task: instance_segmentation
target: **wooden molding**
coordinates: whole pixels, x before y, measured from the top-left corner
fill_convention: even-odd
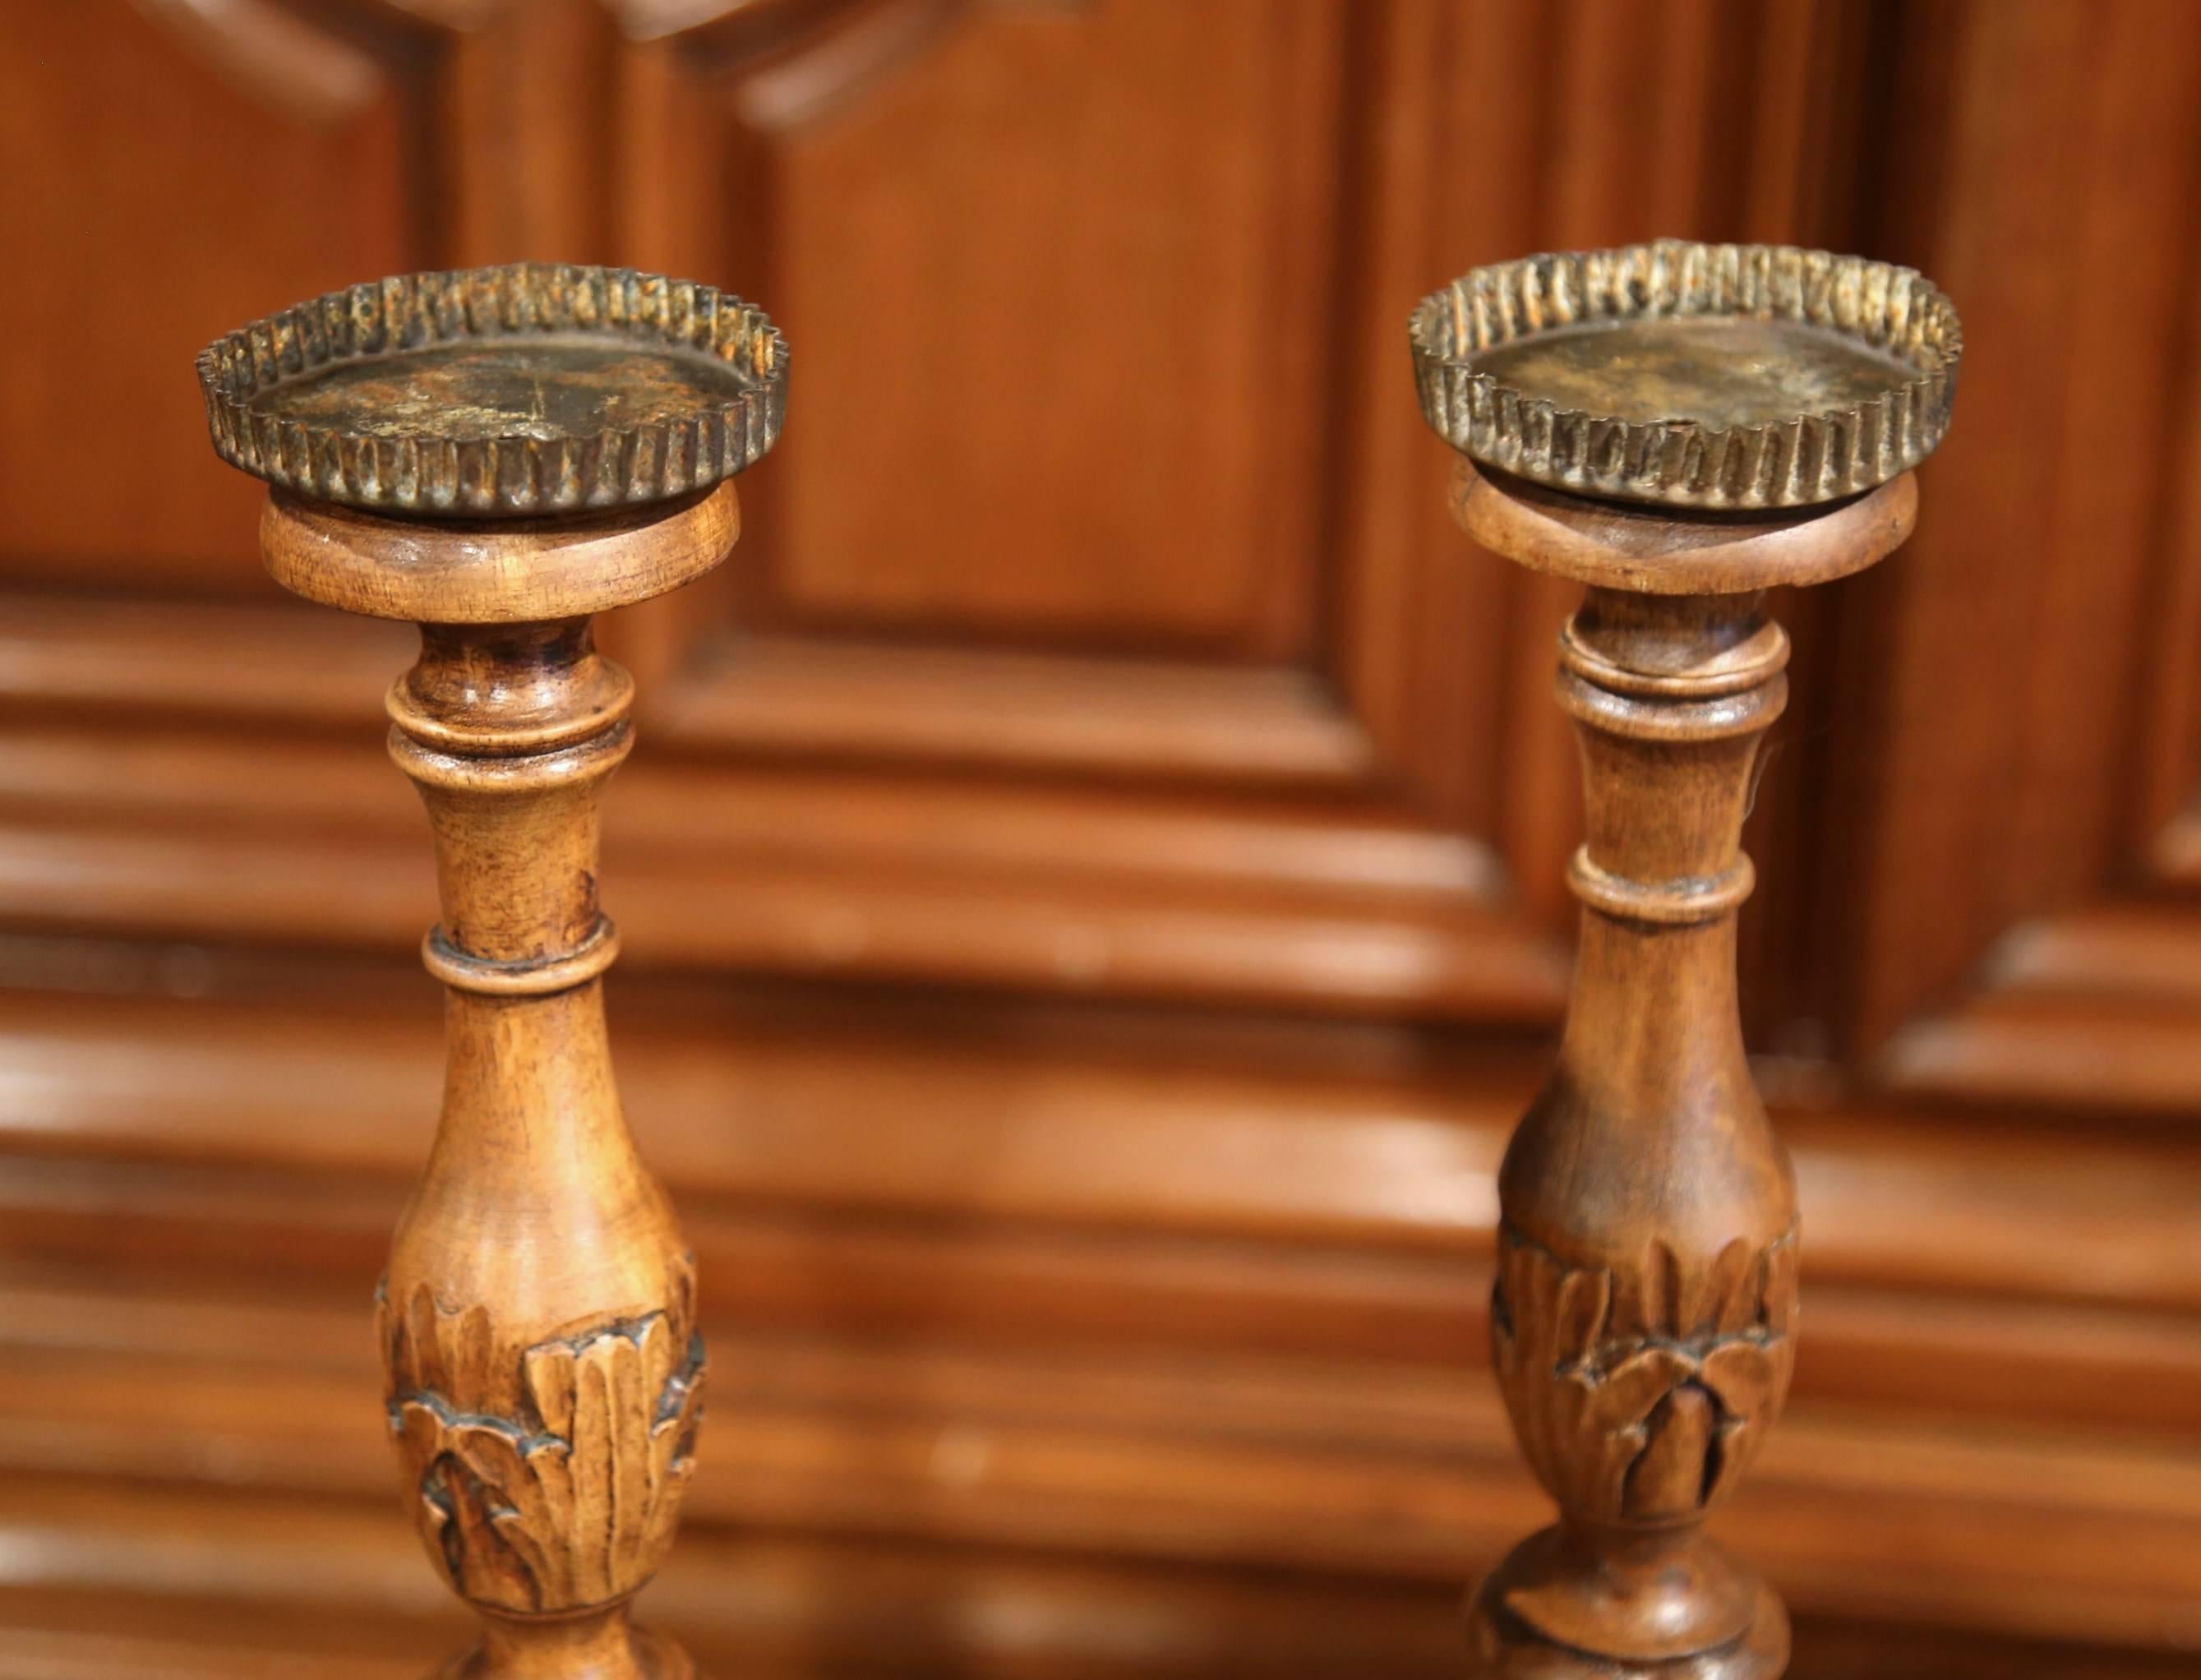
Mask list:
[[[1857,700],[1834,762],[1834,798],[1857,816],[1834,836],[1841,877],[1826,924],[1843,923],[1842,1037],[1867,1051],[1919,1018],[1957,1013],[1981,955],[2012,926],[2088,903],[2129,877],[2150,837],[2133,809],[2163,797],[2163,755],[2183,752],[2182,676],[2158,673],[2154,618],[2178,602],[2192,521],[2180,511],[2178,466],[2191,435],[2192,236],[2176,210],[2192,198],[2200,152],[2201,15],[2168,16],[2142,0],[2117,0],[2081,15],[2051,0],[1981,3],[1905,12],[1885,50],[1903,79],[1886,97],[1899,121],[1888,141],[1909,161],[1883,193],[1872,248],[1930,271],[1963,308],[1969,346],[1960,414],[1948,445],[1923,473],[1924,511],[1905,562],[1845,592],[1840,691]],[[2164,662],[2191,664],[2191,635],[2166,626]]]
[[[1493,1178],[1505,1135],[1541,1071],[1537,1047],[1481,1048],[1406,1029],[932,998],[623,977],[611,996],[625,1086],[643,1148],[680,1195],[737,1205],[831,1206],[907,1218],[1373,1247],[1387,1254],[1487,1257],[1495,1217]],[[23,1099],[3,1114],[0,1142],[16,1150],[144,1160],[255,1163],[271,1172],[358,1172],[394,1181],[410,1174],[435,1107],[435,1024],[402,967],[305,963],[198,950],[197,965],[94,963],[105,947],[77,947],[76,992],[9,991],[0,1072]],[[2185,1140],[2058,1130],[2001,1117],[1991,1175],[1978,1164],[1978,1119],[1848,1108],[1781,1114],[1813,1235],[1811,1271],[1816,1283],[2132,1309],[2201,1308],[2201,1252],[2189,1213],[2201,1192],[2201,1148]],[[67,950],[44,947],[31,960],[50,985],[71,973]],[[883,1109],[898,1115],[891,1150],[870,1143]],[[292,1124],[309,1098],[317,1124]]]
[[[684,749],[983,766],[1055,775],[1089,772],[1200,780],[1211,785],[1275,783],[1351,790],[1381,776],[1369,738],[1316,676],[1288,667],[1171,663],[926,646],[869,646],[810,637],[742,637],[699,647],[655,715],[666,739]]]
[[[995,1346],[748,1331],[717,1320],[713,1445],[690,1496],[690,1548],[708,1557],[734,1533],[1016,1550],[1029,1558],[1103,1558],[1200,1571],[1254,1565],[1319,1578],[1440,1583],[1464,1573],[1535,1517],[1541,1501],[1512,1460],[1496,1397],[1459,1367],[1205,1358],[1194,1368],[1127,1348]],[[2201,1468],[2175,1449],[2066,1430],[1972,1429],[1800,1402],[1721,1529],[1766,1561],[1805,1612],[1903,1619],[1960,1630],[1987,1619],[2035,1636],[2116,1642],[2201,1639],[2192,1608],[2201,1581]],[[11,1354],[0,1375],[0,1454],[15,1479],[9,1514],[17,1526],[119,1477],[169,1488],[133,1508],[155,1511],[217,1474],[234,1501],[310,1498],[326,1524],[350,1505],[377,1511],[388,1472],[375,1408],[348,1404],[370,1372],[349,1304],[199,1307],[177,1294],[138,1300],[110,1286],[91,1293],[8,1291]],[[1887,1548],[1929,1530],[1945,1540],[1935,1570],[1890,1571],[1879,1565]],[[160,1346],[158,1384],[116,1381],[120,1367],[144,1368],[148,1326]],[[286,1566],[283,1595],[314,1594],[314,1571]],[[63,1346],[40,1346],[39,1325],[65,1326]]]
[[[1909,1094],[2100,1114],[2111,1112],[2186,1128],[2201,1105],[2201,915],[2191,905],[2143,900],[2104,903],[2021,925],[2006,933],[1990,952],[1975,984],[1956,1007],[1909,1021],[1887,1042],[1875,1066],[1892,1089]]]
[[[1223,1670],[1265,1680],[1349,1680],[1374,1668],[1400,1680],[1435,1680],[1458,1671],[1457,1592],[1447,1588],[1005,1553],[993,1549],[704,1529],[699,1524],[643,1603],[692,1648],[707,1670],[785,1680],[889,1667],[919,1674],[1079,1676],[1090,1680],[1187,1680]],[[156,1672],[180,1680],[270,1680],[307,1666],[332,1680],[398,1680],[420,1672],[455,1630],[395,1514],[381,1509],[286,1496],[26,1479],[0,1532],[70,1561],[67,1572],[0,1577],[11,1667],[42,1680],[108,1680],[117,1672]],[[2189,1654],[2040,1643],[1902,1623],[1840,1620],[1799,1617],[1793,1680],[2031,1679],[2085,1674],[2095,1680],[2185,1680]]]
[[[1556,1018],[1566,981],[1564,948],[1520,913],[1487,846],[1406,811],[1371,783],[1359,731],[1308,683],[1285,672],[1078,664],[1013,655],[916,654],[879,659],[796,645],[760,649],[753,686],[713,678],[642,722],[643,747],[612,809],[610,844],[624,883],[619,919],[640,960],[1017,984],[1083,993],[1195,996],[1537,1023]],[[403,946],[431,909],[419,819],[383,765],[371,700],[404,660],[404,631],[236,603],[165,608],[26,595],[0,631],[0,691],[19,720],[0,746],[0,911],[26,928],[124,931],[138,923],[182,938]],[[273,738],[240,732],[244,722],[284,726]]]

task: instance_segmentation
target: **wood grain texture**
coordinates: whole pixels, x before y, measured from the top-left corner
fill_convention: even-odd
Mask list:
[[[679,1648],[630,1625],[625,1606],[666,1560],[694,1464],[707,1360],[695,1316],[695,1268],[667,1200],[636,1153],[613,1082],[601,987],[619,939],[598,905],[600,785],[631,750],[632,678],[594,649],[592,614],[675,589],[723,560],[740,529],[731,482],[640,510],[500,525],[413,523],[271,493],[261,536],[269,573],[296,594],[346,610],[420,621],[421,657],[389,690],[390,755],[420,791],[433,832],[441,919],[422,944],[425,966],[445,986],[445,1095],[428,1165],[401,1215],[376,1302],[387,1424],[414,1524],[445,1583],[483,1616],[481,1643],[440,1671],[446,1680],[684,1680],[695,1671]]]
[[[1938,464],[1941,496],[1922,520],[1914,563],[1861,584],[1845,637],[1841,684],[1864,684],[1856,725],[1832,767],[1838,796],[1874,814],[1841,846],[1853,934],[1837,1019],[1854,1045],[1872,1049],[1916,1016],[1962,1012],[1998,938],[2018,925],[2145,885],[2150,831],[2135,822],[2135,793],[2151,776],[2157,823],[2186,798],[2157,743],[2174,740],[2192,638],[2156,614],[2177,603],[2193,531],[2177,519],[2177,487],[2192,408],[2189,247],[2182,220],[2163,215],[2192,191],[2201,21],[2144,4],[2111,4],[2083,18],[2052,3],[1932,8],[1910,13],[1887,46],[1899,122],[1892,143],[1916,161],[1880,198],[1874,226],[1881,250],[1931,268],[1954,292],[1987,354],[1965,370],[1968,419]]]
[[[1441,1256],[1490,1248],[1504,1137],[1542,1070],[1539,1049],[1464,1046],[1409,1029],[1194,1017],[946,996],[931,1002],[658,978],[620,1028],[629,1039],[627,1096],[648,1151],[683,1195],[739,1206],[848,1206],[914,1224],[995,1219],[1029,1229],[1244,1236]],[[25,1188],[11,1214],[28,1237],[41,1195],[68,1208],[71,1160],[97,1183],[104,1160],[147,1163],[144,1193],[158,1190],[157,1163],[214,1162],[403,1179],[430,1143],[440,1054],[430,989],[326,957],[69,944],[14,954],[19,984],[36,975],[50,990],[9,993],[10,1087],[40,1097],[10,1112],[7,1137]],[[2137,1154],[2128,1134],[2025,1123],[2016,1109],[1934,1118],[1886,1105],[1825,1112],[1787,1109],[1781,1123],[1813,1219],[1814,1277],[1917,1295],[2185,1312],[2201,1306],[2201,1242],[2182,1215],[2201,1188],[2201,1150],[2174,1137]],[[876,1113],[904,1091],[891,1148],[866,1147]],[[1982,1122],[1998,1136],[1991,1158],[1975,1147]],[[1916,1394],[1931,1395],[1936,1372],[1918,1366]],[[316,1126],[287,1123],[309,1101]]]
[[[685,497],[671,518],[660,507],[514,526],[462,521],[423,526],[304,499],[286,490],[270,496],[261,525],[261,549],[270,576],[294,593],[343,611],[413,623],[485,625],[587,616],[690,583],[722,562],[738,538],[741,518],[730,480],[709,492]]]
[[[737,1660],[769,1677],[894,1670],[919,1676],[1008,1675],[1036,1668],[1081,1677],[1236,1673],[1344,1680],[1378,1660],[1388,1673],[1434,1677],[1456,1671],[1456,1607],[1444,1589],[1400,1589],[1346,1577],[1249,1574],[1206,1580],[1177,1568],[1110,1560],[1033,1558],[987,1548],[901,1549],[796,1535],[727,1533],[685,1546],[652,1596],[653,1612],[679,1626],[714,1672]],[[343,1680],[413,1671],[453,1630],[431,1588],[392,1598],[377,1617],[329,1611],[376,1590],[393,1564],[413,1573],[401,1536],[350,1509],[328,1510],[297,1499],[145,1494],[131,1501],[109,1485],[62,1497],[34,1483],[10,1532],[83,1553],[113,1584],[102,1599],[33,1582],[0,1585],[16,1635],[5,1656],[10,1675],[107,1677],[122,1667],[188,1676],[293,1672],[302,1659]],[[1830,1680],[1869,1674],[1928,1680],[1957,1663],[1992,1680],[2081,1671],[2117,1680],[2166,1680],[2186,1672],[2180,1658],[2008,1638],[1969,1640],[1901,1621],[1805,1622],[1798,1675]],[[310,1574],[269,1567],[300,1538],[312,1539]],[[188,1596],[190,1583],[219,1583],[223,1597],[203,1604]],[[196,1563],[185,1536],[210,1541]]]
[[[188,382],[147,372],[181,368],[238,306],[314,296],[365,274],[426,265],[408,207],[418,187],[403,154],[418,89],[406,42],[383,30],[356,44],[269,5],[134,7],[108,0],[85,7],[32,5],[12,18],[0,48],[0,141],[17,161],[7,192],[11,260],[0,266],[0,314],[34,329],[50,350],[25,359],[0,396],[0,455],[6,456],[9,513],[0,573],[53,585],[103,579],[167,591],[233,591],[252,582],[250,533],[259,500],[248,483],[204,471],[203,413]],[[75,473],[53,469],[57,439],[109,438],[127,402],[127,463],[95,495]]]
[[[1788,638],[1764,609],[1766,588],[1843,577],[1882,559],[1910,534],[1916,495],[1907,474],[1846,505],[1740,521],[1608,508],[1483,472],[1463,457],[1454,479],[1453,508],[1468,535],[1522,566],[1589,584],[1561,636],[1558,698],[1581,740],[1586,837],[1567,872],[1583,912],[1574,984],[1556,1068],[1511,1139],[1499,1174],[1500,1225],[1491,1322],[1495,1373],[1522,1448],[1562,1519],[1520,1544],[1484,1578],[1471,1603],[1470,1639],[1476,1671],[1494,1676],[1772,1680],[1787,1667],[1791,1627],[1779,1597],[1699,1527],[1761,1450],[1784,1402],[1795,1360],[1799,1222],[1793,1169],[1768,1121],[1746,1065],[1735,988],[1735,916],[1755,878],[1740,841],[1764,736],[1787,706]]]
[[[1192,9],[1150,0],[1089,9],[943,7],[906,0],[834,14],[762,62],[696,63],[722,103],[719,144],[737,138],[774,233],[768,250],[722,254],[809,346],[802,437],[782,461],[770,538],[735,563],[743,622],[800,628],[868,627],[1169,645],[1271,659],[1304,653],[1313,626],[1318,510],[1290,483],[1319,470],[1324,444],[1322,320],[1330,281],[1339,46],[1349,9],[1331,0],[1230,0]],[[998,376],[951,393],[950,359]],[[1259,427],[1215,425],[1215,415],[1259,412]],[[848,494],[849,463],[860,462],[864,494]]]
[[[1777,586],[1802,587],[1852,574],[1877,563],[1906,539],[1916,520],[1916,481],[1908,473],[1807,521],[1749,514],[1717,521],[1682,520],[1552,490],[1464,462],[1454,473],[1452,502],[1463,529],[1484,546],[1497,549],[1536,573],[1564,578],[1601,591],[1668,596],[1746,595]]]
[[[0,1673],[415,1673],[468,1628],[390,1504],[368,1373],[368,1296],[438,1097],[437,998],[408,955],[436,901],[421,811],[383,758],[375,696],[414,654],[406,631],[276,600],[253,550],[253,490],[208,461],[185,362],[220,327],[373,272],[528,258],[628,262],[731,284],[833,326],[835,367],[808,360],[789,476],[744,487],[743,557],[680,593],[607,618],[602,648],[637,674],[640,744],[608,806],[604,853],[626,950],[611,1003],[636,1136],[688,1213],[719,1385],[685,1540],[644,1608],[719,1672],[1275,1676],[1458,1671],[1457,1586],[1538,1518],[1481,1356],[1496,1260],[1496,1166],[1565,1002],[1581,795],[1550,652],[1576,590],[1465,555],[1444,504],[1445,453],[1401,397],[1400,323],[1435,279],[1526,251],[1660,235],[1793,241],[1916,261],[1947,283],[1974,331],[1965,406],[1902,564],[1773,603],[1796,649],[1744,844],[1764,873],[1738,927],[1748,1037],[1810,1226],[1809,1307],[1787,1416],[1716,1524],[1796,1607],[1795,1676],[2163,1677],[2191,1670],[2201,1274],[2201,920],[2194,916],[2194,384],[2186,244],[2198,41],[2180,7],[2017,0],[1901,8],[1845,0],[1014,6],[875,0],[387,0],[167,4],[18,7],[0,56],[11,231],[39,260],[0,272],[0,299],[40,324],[11,349],[0,644],[0,1340],[8,1349]],[[49,420],[102,430],[126,392],[131,467],[50,447]],[[883,356],[984,373],[873,411]],[[1195,162],[1197,192],[1123,135],[1126,109]],[[2066,332],[2070,300],[2125,297]]]
[[[483,1645],[446,1671],[454,1676],[683,1675],[687,1659],[630,1630],[623,1607],[664,1561],[693,1462],[705,1360],[694,1319],[693,1266],[666,1201],[633,1148],[612,1083],[599,978],[617,952],[616,933],[597,909],[597,784],[626,755],[631,681],[593,651],[586,622],[455,626],[445,602],[423,632],[423,657],[390,693],[391,754],[422,791],[435,832],[443,917],[424,947],[429,970],[446,984],[447,1080],[436,1146],[398,1227],[378,1301],[389,1428],[422,1538],[449,1585],[484,1614]],[[679,556],[696,545],[671,529],[733,497],[729,485],[687,512],[623,530],[624,546]],[[428,592],[471,600],[471,576],[435,565],[419,568]],[[493,615],[510,618],[532,577],[523,555],[504,577]],[[633,561],[607,569],[630,580],[660,575]],[[426,548],[467,549],[465,532],[441,533]],[[543,578],[546,597],[562,587],[555,567]]]
[[[631,980],[615,1001],[627,1097],[640,1142],[687,1210],[715,1360],[713,1436],[690,1513],[707,1550],[726,1529],[999,1549],[980,1576],[1000,1583],[1008,1560],[1091,1549],[1165,1560],[1197,1606],[1249,1565],[1447,1587],[1535,1518],[1494,1393],[1470,1366],[1485,1326],[1499,1154],[1538,1060],[1331,1030],[884,999],[853,1010],[827,993],[756,991]],[[1899,1615],[1952,1629],[2002,1625],[2022,1607],[2031,1635],[2149,1648],[2193,1583],[2134,1569],[2195,1556],[2190,1451],[2198,1264],[2189,1220],[2201,1162],[2135,1161],[2111,1138],[2022,1133],[2005,1118],[1992,1172],[1969,1146],[1969,1126],[1894,1112],[1782,1116],[1812,1221],[1812,1293],[1795,1407],[1723,1526],[1822,1630],[1828,1616]],[[20,1107],[0,1178],[15,1270],[0,1320],[25,1347],[0,1437],[85,1478],[180,1464],[185,1484],[210,1476],[386,1509],[360,1311],[433,1104],[437,1029],[402,971],[219,954],[132,975],[126,950],[78,949],[75,997],[6,995],[5,1089],[47,1092],[34,1129]],[[318,1401],[270,1412],[226,1398],[313,1370]],[[273,1429],[273,1416],[343,1424],[348,1448]],[[1939,1534],[1932,1568],[1886,1569],[1922,1532]],[[171,1380],[150,1389],[105,1376],[151,1360]]]

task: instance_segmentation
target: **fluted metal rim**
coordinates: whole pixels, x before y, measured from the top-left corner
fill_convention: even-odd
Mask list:
[[[1774,508],[1826,503],[1867,490],[1918,465],[1940,444],[1949,426],[1962,349],[1961,325],[1952,301],[1916,269],[1792,246],[1661,241],[1604,250],[1547,254],[1476,269],[1422,301],[1409,321],[1416,378],[1425,419],[1448,443],[1480,463],[1559,489],[1624,501],[1709,509]],[[1845,335],[1899,360],[1913,373],[1862,403],[1794,414],[1770,424],[1718,428],[1676,418],[1647,423],[1552,405],[1477,370],[1476,356],[1497,346],[1584,324],[1659,317],[1721,315],[1800,322]]]
[[[776,443],[784,417],[789,352],[779,331],[757,306],[701,283],[600,266],[522,263],[394,276],[326,294],[222,335],[196,361],[215,452],[240,470],[314,498],[387,514],[473,518],[534,515],[652,503],[708,487],[750,467]],[[349,359],[401,356],[467,339],[521,337],[531,332],[584,333],[644,350],[654,345],[707,354],[737,371],[739,394],[670,419],[555,438],[515,435],[460,439],[423,430],[373,434],[253,411],[253,396]]]

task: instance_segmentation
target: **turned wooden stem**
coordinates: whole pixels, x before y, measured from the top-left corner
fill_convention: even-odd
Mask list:
[[[1464,526],[1487,547],[1591,586],[1561,637],[1558,699],[1576,724],[1584,772],[1586,837],[1568,872],[1583,908],[1575,981],[1557,1067],[1513,1137],[1500,1173],[1500,1221],[1492,1312],[1494,1366],[1524,1454],[1560,1509],[1560,1522],[1518,1547],[1482,1583],[1470,1607],[1473,1645],[1482,1671],[1529,1680],[1772,1680],[1787,1664],[1789,1624],[1772,1591],[1704,1535],[1703,1518],[1735,1486],[1779,1414],[1793,1368],[1799,1221],[1792,1170],[1751,1080],[1736,1009],[1735,917],[1754,880],[1740,842],[1764,736],[1787,703],[1787,637],[1764,610],[1767,584],[1817,580],[1871,564],[1907,534],[1916,498],[1907,477],[1840,507],[1779,517],[1679,520],[1539,490],[1463,467],[1456,502]]]
[[[446,984],[449,1061],[443,1114],[427,1170],[396,1233],[381,1316],[392,1431],[432,1554],[454,1589],[492,1618],[490,1637],[463,1668],[469,1674],[626,1677],[655,1671],[627,1636],[621,1607],[663,1561],[692,1466],[704,1360],[694,1323],[692,1266],[667,1202],[634,1150],[613,1084],[600,978],[617,954],[616,935],[597,907],[598,788],[628,752],[631,680],[595,652],[585,618],[508,626],[424,626],[422,659],[390,691],[391,755],[420,788],[435,832],[443,919],[425,942],[426,966]]]
[[[421,790],[435,837],[442,918],[423,943],[425,964],[447,987],[448,1067],[443,1111],[430,1160],[396,1231],[379,1311],[388,1413],[403,1488],[431,1560],[485,1620],[483,1642],[444,1671],[473,1680],[667,1680],[693,1672],[678,1648],[630,1627],[625,1606],[666,1556],[693,1463],[705,1367],[695,1319],[693,1266],[666,1199],[636,1153],[613,1083],[601,981],[619,943],[597,902],[599,790],[631,747],[631,679],[594,649],[590,612],[661,591],[718,563],[739,525],[730,483],[705,496],[623,514],[491,526],[384,519],[276,495],[261,526],[269,569],[288,586],[332,605],[423,619],[421,656],[388,695],[390,755]]]

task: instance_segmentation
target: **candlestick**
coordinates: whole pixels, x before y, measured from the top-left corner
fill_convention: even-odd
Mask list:
[[[1497,1377],[1519,1442],[1561,1519],[1521,1545],[1481,1583],[1470,1611],[1478,1671],[1521,1680],[1770,1680],[1786,1666],[1790,1629],[1778,1597],[1702,1532],[1704,1517],[1730,1493],[1781,1411],[1793,1364],[1799,1231],[1792,1168],[1751,1081],[1736,1007],[1734,919],[1754,880],[1739,843],[1762,737],[1786,705],[1788,639],[1764,608],[1769,587],[1823,583],[1876,563],[1908,536],[1917,506],[1912,469],[1946,432],[1962,341],[1949,301],[1910,270],[1790,248],[1661,244],[1540,258],[1476,271],[1422,303],[1411,331],[1425,416],[1458,450],[1453,508],[1468,535],[1508,559],[1588,586],[1559,643],[1558,701],[1576,725],[1584,770],[1586,837],[1569,871],[1582,908],[1576,976],[1556,1070],[1513,1136],[1503,1163],[1491,1336]]]
[[[601,984],[619,942],[597,903],[599,789],[631,747],[631,679],[593,648],[592,615],[689,583],[725,557],[740,528],[733,477],[772,446],[784,414],[788,356],[778,333],[755,308],[701,285],[599,268],[524,265],[390,279],[304,303],[219,339],[198,363],[217,452],[273,485],[260,529],[264,560],[278,583],[317,602],[421,626],[422,656],[389,692],[390,755],[420,789],[434,830],[442,910],[423,960],[446,988],[447,1078],[442,1117],[427,1168],[401,1220],[379,1304],[387,1415],[408,1502],[433,1564],[485,1619],[483,1642],[443,1671],[503,1680],[673,1680],[693,1671],[677,1646],[630,1627],[625,1606],[667,1554],[694,1457],[705,1372],[691,1263],[666,1199],[635,1152],[612,1080]]]

